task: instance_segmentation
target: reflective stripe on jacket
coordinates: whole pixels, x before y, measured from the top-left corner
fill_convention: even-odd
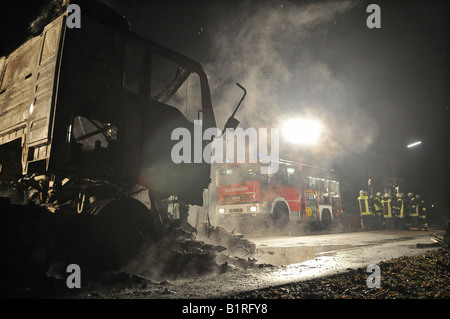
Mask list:
[[[409,215],[412,216],[418,216],[419,214],[419,204],[417,199],[413,197],[410,202],[410,208]]]
[[[392,200],[390,198],[386,198],[381,201],[383,208],[384,218],[392,218],[392,208],[391,204]]]
[[[427,209],[424,202],[422,202],[420,206],[418,207],[420,207],[419,212],[419,218],[426,218]]]
[[[373,201],[374,207],[374,208],[376,212],[383,211],[383,208],[381,200],[379,197],[375,197]]]
[[[396,217],[399,218],[404,218],[404,200],[400,198],[398,198],[396,204]]]
[[[359,203],[360,210],[360,214],[363,215],[370,215],[371,213],[369,209],[368,198],[368,196],[364,195],[361,196],[357,198],[359,199],[357,199]]]

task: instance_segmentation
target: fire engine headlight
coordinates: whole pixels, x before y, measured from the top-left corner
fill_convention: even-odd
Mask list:
[[[256,212],[257,211],[257,207],[255,206],[251,206],[250,209],[251,212]]]
[[[224,208],[219,208],[219,213],[224,213],[225,212]]]

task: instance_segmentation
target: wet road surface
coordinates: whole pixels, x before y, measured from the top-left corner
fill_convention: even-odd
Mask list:
[[[259,264],[270,264],[274,267],[264,267],[257,269],[234,269],[221,274],[213,274],[187,279],[171,281],[137,290],[133,289],[115,292],[105,297],[131,298],[174,298],[179,299],[202,298],[219,298],[235,293],[250,290],[257,289],[344,272],[401,256],[420,254],[431,248],[417,248],[417,244],[430,244],[434,243],[433,236],[442,235],[442,231],[430,231],[378,231],[326,234],[302,236],[249,237],[256,245],[256,249],[251,256],[244,252],[247,256],[256,258]]]

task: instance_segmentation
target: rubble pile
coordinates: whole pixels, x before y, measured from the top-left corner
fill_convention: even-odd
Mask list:
[[[24,297],[41,296],[45,298],[55,296],[90,298],[102,298],[111,293],[127,291],[140,291],[147,288],[160,294],[170,293],[167,287],[168,281],[172,280],[190,278],[202,275],[223,273],[238,268],[260,267],[252,257],[256,246],[242,235],[227,231],[223,228],[219,227],[208,226],[208,233],[205,227],[199,232],[188,223],[183,223],[178,220],[172,220],[167,222],[162,230],[162,237],[156,242],[150,242],[142,247],[137,256],[124,266],[117,268],[109,268],[104,265],[97,265],[93,269],[90,264],[81,264],[83,275],[83,289],[79,291],[68,291],[65,282],[67,262],[65,255],[53,259],[47,270],[38,277],[38,282],[30,288],[15,283],[7,293],[17,296]],[[82,236],[90,238],[85,231]],[[66,250],[71,247],[63,246]]]
[[[260,268],[265,267],[269,267],[272,265],[264,264],[258,264],[256,258],[261,251],[257,249],[255,244],[246,238],[240,233],[235,233],[234,230],[228,231],[224,228],[220,226],[213,226],[205,222],[199,233],[197,238],[200,238],[215,245],[226,247],[226,249],[218,254],[216,260],[220,264],[224,264],[229,267],[236,267],[245,269],[255,267]]]
[[[255,244],[246,239],[240,234],[235,234],[220,227],[208,226],[207,232],[203,229],[200,235],[189,223],[181,223],[175,220],[168,226],[162,239],[157,242],[145,246],[137,257],[124,267],[124,271],[155,280],[171,280],[213,273],[222,273],[236,268],[262,267],[256,264],[256,259],[251,257],[256,248]],[[198,238],[205,238],[204,242]]]

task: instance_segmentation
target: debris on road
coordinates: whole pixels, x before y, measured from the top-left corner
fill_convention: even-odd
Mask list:
[[[208,223],[205,223],[201,229],[199,234],[199,238],[203,238],[208,241],[213,243],[219,245],[226,247],[230,252],[234,252],[241,249],[246,252],[247,255],[252,255],[256,250],[256,245],[252,242],[245,238],[243,234],[239,233],[235,233],[234,230],[228,231],[224,228],[220,226],[215,226],[215,227]]]
[[[419,243],[415,246],[418,248],[429,248],[438,247],[441,245],[437,242],[432,242],[434,243]]]
[[[124,269],[128,272],[156,280],[171,280],[213,273],[222,273],[234,268],[241,268],[262,267],[257,262],[252,253],[256,250],[256,245],[244,237],[243,235],[230,232],[221,227],[214,227],[210,225],[208,231],[209,237],[205,236],[206,232],[198,235],[197,230],[187,223],[181,223],[174,221],[169,228],[166,235],[155,244],[151,244],[143,248],[140,254],[129,263]],[[198,239],[200,238],[205,239],[205,241]]]
[[[214,244],[226,247],[226,250],[217,255],[217,262],[221,264],[226,264],[227,266],[245,269],[256,267],[259,268],[273,266],[268,264],[258,264],[257,259],[263,252],[256,248],[256,244],[244,237],[244,235],[240,233],[235,233],[234,230],[229,231],[220,226],[213,226],[205,222],[198,236],[198,237]]]

